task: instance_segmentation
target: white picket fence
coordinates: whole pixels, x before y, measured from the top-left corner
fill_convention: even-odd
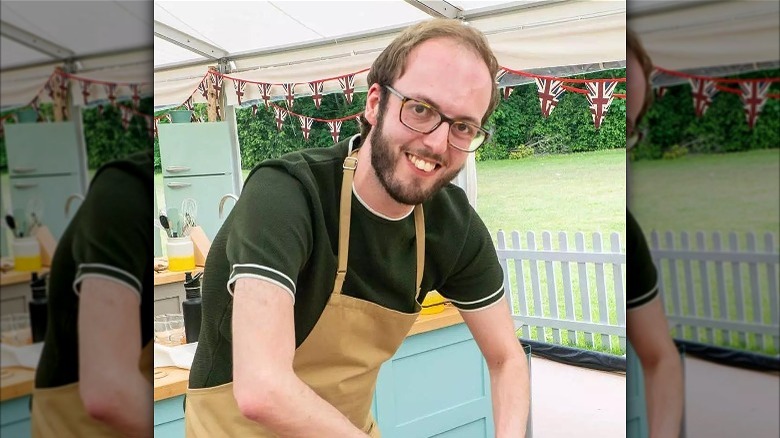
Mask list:
[[[763,237],[763,248],[758,248],[755,233],[745,233],[744,238],[744,247],[740,247],[737,233],[729,233],[726,242],[720,232],[714,232],[708,235],[700,231],[695,233],[693,243],[688,232],[679,233],[679,238],[671,232],[664,232],[662,245],[660,233],[653,231],[650,237],[651,252],[659,273],[659,283],[674,336],[704,343],[744,348],[752,337],[754,347],[767,351],[773,347],[775,352],[780,351],[780,321],[778,305],[778,279],[780,259],[775,235],[767,232]]]
[[[511,232],[511,247],[507,246],[505,232],[497,231],[497,253],[504,272],[504,288],[510,303],[517,326],[522,325],[521,338],[561,344],[561,330],[567,331],[569,345],[576,345],[578,333],[584,335],[584,341],[591,348],[594,344],[594,335],[600,336],[601,346],[609,346],[616,336],[621,350],[625,350],[625,271],[626,255],[621,249],[619,233],[611,233],[609,237],[609,249],[601,250],[604,245],[601,233],[593,233],[591,237],[591,248],[586,250],[584,233],[575,233],[573,249],[567,232],[559,232],[557,249],[553,248],[551,232],[541,233],[541,246],[537,246],[536,233],[526,232],[526,248],[522,246],[519,231]],[[545,339],[543,328],[552,328],[552,339]],[[611,308],[615,313],[615,321],[608,320]],[[536,334],[533,338],[531,327],[537,327]]]

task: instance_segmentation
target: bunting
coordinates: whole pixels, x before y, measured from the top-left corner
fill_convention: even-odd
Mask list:
[[[668,88],[664,87],[658,87],[656,90],[656,98],[659,100],[665,95],[668,90]]]
[[[253,104],[252,107],[252,116],[255,117],[257,113],[258,108],[256,104]]]
[[[295,83],[286,83],[282,84],[285,94],[285,98],[287,106],[287,109],[292,109],[293,107],[295,96],[294,98],[294,93]]]
[[[301,127],[302,132],[305,140],[308,141],[313,121],[313,119],[308,117],[302,116],[298,115],[300,116],[298,116]]]
[[[314,100],[316,108],[319,109],[321,102],[323,90],[323,82],[321,81],[309,82],[309,87],[312,93],[312,99]]]
[[[208,100],[208,83],[206,78],[204,78],[198,85],[198,90],[201,94],[204,99]]]
[[[119,106],[121,117],[121,123],[124,129],[128,129],[130,123],[133,117],[133,111],[128,108],[124,106]]]
[[[263,83],[259,83],[258,86],[262,96],[262,99],[267,107],[270,105],[270,101],[271,97],[270,93],[272,85],[273,84]]]
[[[88,104],[88,98],[90,94],[90,90],[91,82],[87,80],[81,80],[80,83],[81,89],[81,93],[83,97],[83,102],[85,105]]]
[[[111,105],[116,105],[116,94],[117,84],[110,83],[112,84],[106,84],[104,85],[108,99]]]
[[[288,114],[286,110],[278,106],[274,105],[273,107],[275,115],[275,119],[278,131],[281,131],[283,123]]]
[[[130,88],[132,92],[132,97],[133,107],[138,110],[140,103],[139,85],[137,84],[130,84]]]
[[[743,104],[749,129],[753,129],[756,121],[766,102],[768,92],[771,82],[767,81],[745,81],[739,83],[742,92],[740,96]]]
[[[242,103],[242,98],[244,95],[247,82],[242,80],[233,80],[234,89],[235,89],[239,107]]]
[[[713,96],[717,93],[716,83],[712,80],[706,79],[689,78],[692,89],[694,109],[697,117],[702,117],[711,104]]]
[[[556,106],[565,91],[562,85],[563,82],[557,79],[536,77],[535,80],[537,86],[542,115],[545,118],[549,117],[552,111]]]
[[[354,92],[354,87],[355,73],[350,75],[346,75],[338,78],[339,83],[344,93],[347,103],[350,104],[352,103],[352,95]]]
[[[613,94],[617,84],[617,81],[591,81],[585,83],[588,90],[587,97],[595,128],[598,130],[602,122],[613,99]]]
[[[503,96],[504,100],[510,99],[509,98],[513,91],[513,87],[505,87],[503,90]]]
[[[336,120],[332,121],[327,121],[326,123],[328,124],[332,138],[334,143],[337,143],[339,139],[339,135],[342,123],[343,122],[339,120]]]

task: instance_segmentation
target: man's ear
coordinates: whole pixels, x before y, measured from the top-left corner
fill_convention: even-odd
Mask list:
[[[375,82],[368,90],[367,94],[365,111],[364,114],[364,118],[373,126],[377,126],[377,121],[380,102],[381,96],[381,86]]]

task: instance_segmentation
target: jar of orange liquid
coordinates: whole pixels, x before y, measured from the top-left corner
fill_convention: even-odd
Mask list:
[[[13,239],[12,247],[14,258],[14,270],[19,271],[40,271],[42,267],[40,245],[36,237],[22,237]]]
[[[191,271],[195,269],[195,259],[194,246],[190,236],[184,237],[168,238],[166,246],[169,266],[167,267],[171,271]]]

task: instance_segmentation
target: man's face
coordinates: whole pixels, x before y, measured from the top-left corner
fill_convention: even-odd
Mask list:
[[[448,140],[450,125],[445,122],[430,134],[421,134],[406,127],[400,121],[401,99],[388,92],[379,106],[376,125],[372,129],[370,135],[372,165],[380,182],[390,196],[397,202],[409,205],[416,205],[428,199],[453,179],[464,166],[467,153],[448,146]],[[493,81],[486,66],[479,56],[448,39],[433,39],[423,43],[410,52],[404,74],[391,86],[405,96],[431,104],[443,114],[457,120],[466,120],[479,125],[490,103]]]
[[[628,51],[626,63],[627,85],[627,100],[626,104],[627,116],[627,124],[629,131],[639,122],[637,119],[644,104],[647,84],[644,72],[639,61],[632,51]],[[631,135],[632,132],[627,132],[627,135]]]

